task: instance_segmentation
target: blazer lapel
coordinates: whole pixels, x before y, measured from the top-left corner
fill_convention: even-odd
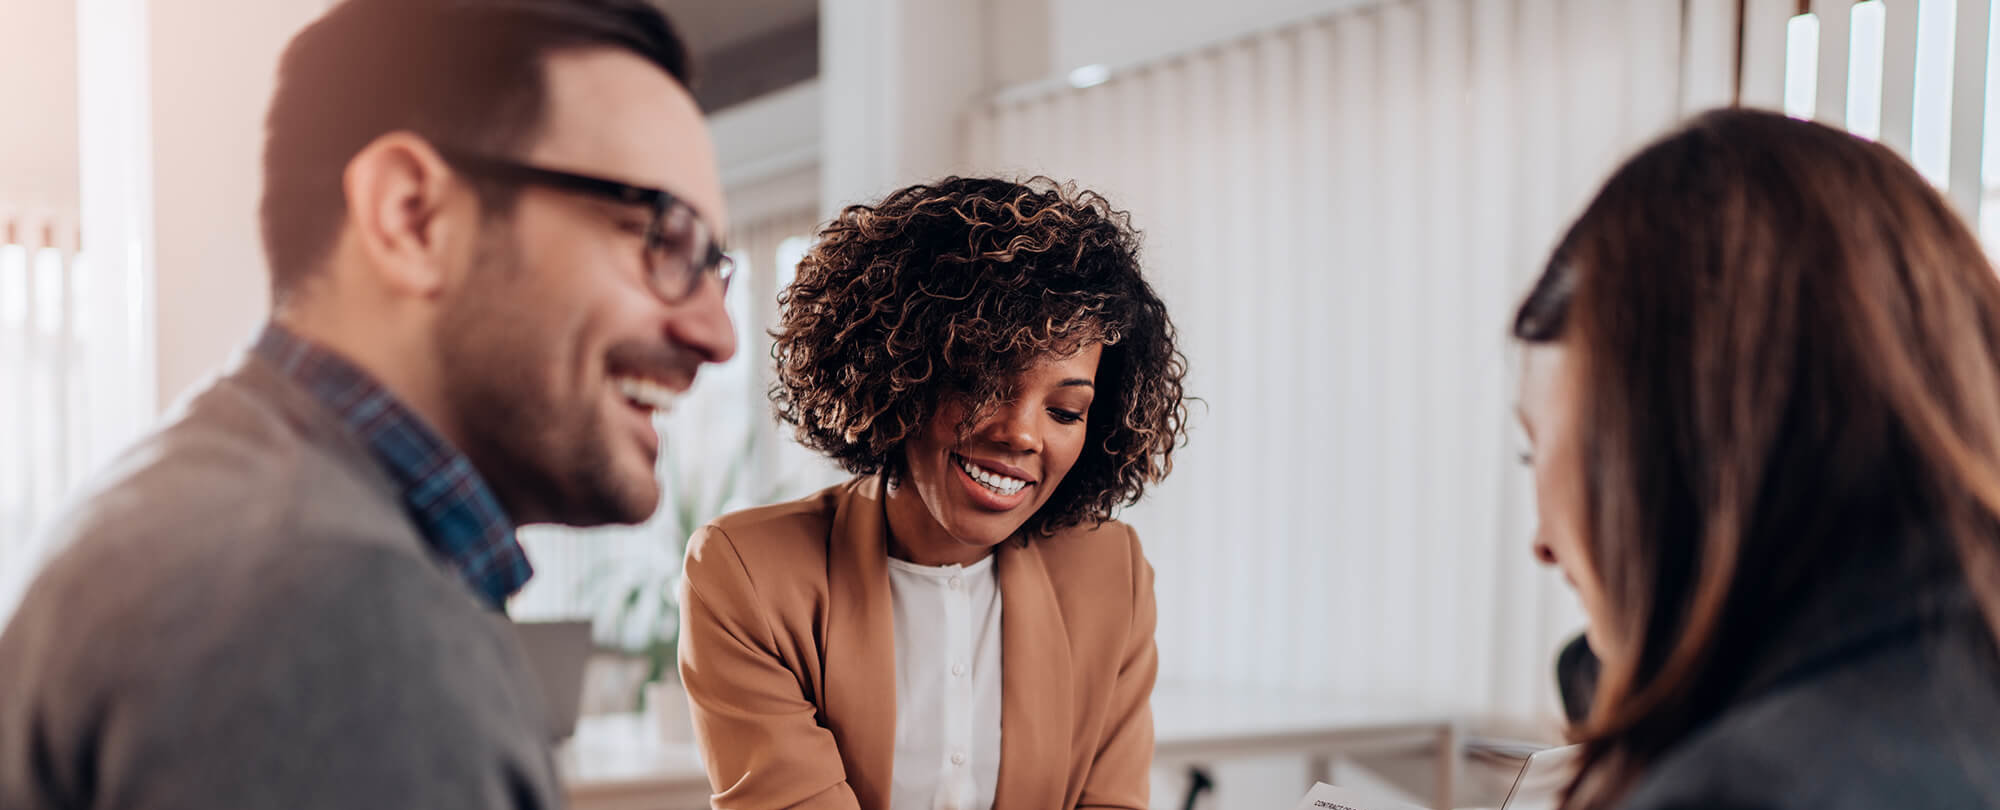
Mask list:
[[[997,549],[996,571],[1002,602],[1002,751],[994,810],[1037,810],[1065,806],[1074,720],[1069,641],[1052,583],[1036,546],[1031,542],[1024,546],[1010,540]]]
[[[896,667],[893,605],[887,567],[887,528],[881,479],[873,477],[858,481],[843,492],[836,508],[828,552],[829,607],[822,641],[824,722],[834,735],[847,768],[847,782],[863,807],[887,807],[893,769],[896,721]]]

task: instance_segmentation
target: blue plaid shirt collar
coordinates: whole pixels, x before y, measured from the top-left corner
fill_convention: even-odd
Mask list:
[[[334,413],[380,462],[400,489],[405,508],[428,543],[479,597],[497,610],[528,581],[533,571],[516,537],[515,528],[491,490],[466,457],[449,444],[368,375],[339,356],[272,323],[266,325],[253,350]]]

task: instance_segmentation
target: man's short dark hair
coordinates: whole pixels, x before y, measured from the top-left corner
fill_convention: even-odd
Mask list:
[[[685,86],[691,79],[687,51],[666,17],[647,0],[345,0],[296,36],[284,51],[266,124],[261,227],[276,298],[293,289],[330,251],[346,214],[342,180],[346,165],[368,143],[389,132],[408,131],[437,143],[499,156],[517,153],[538,134],[546,108],[545,59],[554,52],[599,47],[625,49],[651,61]],[[503,208],[512,198],[503,188],[480,188],[483,201]]]

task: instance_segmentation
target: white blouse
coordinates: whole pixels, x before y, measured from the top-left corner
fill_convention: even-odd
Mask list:
[[[1001,625],[1002,606],[991,556],[968,566],[926,567],[891,558],[888,563],[894,610],[896,651],[896,732],[889,810],[983,810],[993,805],[1000,759],[1002,662]]]

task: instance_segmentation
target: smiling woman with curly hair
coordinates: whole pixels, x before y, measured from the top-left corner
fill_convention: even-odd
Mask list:
[[[957,177],[896,191],[876,205],[849,207],[823,229],[786,294],[774,348],[778,376],[771,399],[803,444],[828,456],[857,477],[806,500],[724,516],[691,539],[683,590],[681,664],[718,807],[1146,807],[1152,733],[1149,698],[1157,667],[1152,571],[1132,530],[1112,517],[1170,471],[1172,452],[1184,437],[1183,362],[1164,306],[1140,273],[1136,233],[1103,197],[1038,178],[1028,183]]]

